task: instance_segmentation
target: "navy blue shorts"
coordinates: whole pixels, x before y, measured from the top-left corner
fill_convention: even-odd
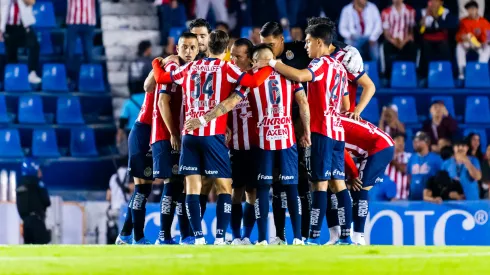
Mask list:
[[[153,161],[153,177],[161,179],[168,179],[178,174],[179,161],[180,155],[180,151],[176,151],[172,149],[171,142],[168,140],[161,140],[163,141],[158,141],[151,145],[152,149]]]
[[[151,126],[137,122],[136,122],[132,128],[129,134],[128,141],[128,153],[129,157],[128,164],[128,172],[130,176],[147,180],[152,180],[153,173],[152,170],[152,155],[150,151],[150,144]]]
[[[201,175],[212,178],[231,178],[231,165],[229,155],[229,151],[225,144],[225,135],[203,136],[184,135],[182,139],[182,148],[179,165],[179,174],[184,175]]]
[[[257,160],[256,154],[258,149],[256,148],[252,148],[249,150],[230,150],[230,157],[232,170],[233,188],[237,188],[246,186],[255,187],[257,182],[256,177],[256,166],[255,164]]]
[[[374,185],[378,182],[381,182],[387,166],[393,158],[394,154],[394,146],[391,146],[380,151],[367,158],[362,160],[359,167],[359,177],[363,183],[363,187],[369,187]]]
[[[269,150],[257,149],[256,158],[256,163],[258,164],[256,174],[256,179],[258,184],[272,184],[275,172],[278,174],[276,182],[282,184],[298,184],[298,153],[296,143],[293,146],[287,149],[277,150]]]
[[[324,181],[334,179],[341,180],[345,180],[344,165],[344,152],[345,142],[334,140],[326,136],[316,133],[311,133],[311,143],[312,141],[310,162],[311,168],[311,181]]]

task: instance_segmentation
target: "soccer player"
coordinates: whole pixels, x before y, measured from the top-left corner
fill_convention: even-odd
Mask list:
[[[207,57],[209,54],[208,43],[209,45],[209,36],[211,32],[211,28],[210,24],[204,19],[202,18],[198,18],[193,20],[192,20],[189,25],[189,31],[197,36],[199,45],[199,53],[196,58],[198,60]]]
[[[273,47],[274,55],[285,64],[297,69],[306,69],[311,61],[305,49],[305,41],[284,42],[283,29],[278,22],[268,22],[262,28],[260,32],[260,38],[262,43],[268,43]],[[311,196],[308,178],[306,159],[309,158],[304,156],[303,148],[299,148],[299,185],[298,183],[299,192],[302,203],[302,236],[307,239],[309,231]],[[285,207],[286,203],[280,198],[285,198],[285,194],[280,189],[281,185],[275,186],[274,190],[273,203],[274,220],[276,228],[276,238],[269,244],[285,244],[284,228],[285,224]],[[362,71],[362,58],[356,48],[347,45],[338,41],[334,41],[331,47],[344,49],[347,51],[346,56],[343,61],[348,71],[357,72]],[[302,129],[296,104],[294,104],[293,113],[293,118],[295,125],[296,135],[301,136]],[[302,85],[306,88],[306,82]]]
[[[231,168],[224,136],[226,129],[227,115],[218,118],[207,115],[211,109],[217,106],[224,107],[220,103],[228,97],[237,83],[249,87],[257,87],[265,80],[273,69],[269,68],[263,69],[253,76],[241,72],[239,68],[229,62],[222,61],[229,39],[227,34],[222,31],[213,31],[210,35],[210,39],[208,47],[210,54],[208,58],[192,62],[172,72],[164,72],[158,59],[153,60],[153,66],[156,83],[167,84],[174,82],[182,86],[184,95],[186,121],[197,118],[198,125],[196,130],[183,130],[184,135],[182,141],[182,150],[179,165],[179,173],[185,175],[186,185],[186,207],[191,226],[194,233],[196,245],[201,245],[205,243],[201,225],[201,218],[199,198],[202,183],[201,175],[210,178],[214,178],[218,196],[217,205],[217,227],[215,245],[226,245],[224,240],[225,232],[230,221],[231,211]],[[231,94],[232,98],[245,96],[238,92]]]
[[[190,229],[187,217],[185,211],[182,207],[186,195],[182,193],[183,187],[183,177],[178,174],[178,168],[180,153],[181,138],[180,134],[183,124],[182,91],[182,87],[176,84],[168,85],[159,84],[155,91],[156,93],[153,108],[153,119],[151,140],[151,144],[153,156],[153,174],[154,178],[164,180],[164,186],[161,201],[160,212],[160,232],[156,244],[160,245],[171,244],[175,244],[171,234],[171,228],[174,216],[176,205],[177,209],[181,234],[181,243],[186,244],[193,242],[193,238],[190,234]],[[191,33],[183,33],[180,37],[178,42],[177,51],[179,59],[179,64],[171,62],[166,65],[164,69],[167,71],[172,71],[178,69],[178,65],[183,65],[194,60],[198,52],[198,45],[197,36]]]
[[[228,117],[228,126],[231,130],[231,142],[229,143],[231,160],[232,174],[232,204],[231,221],[230,226],[232,230],[233,238],[232,245],[251,245],[250,237],[255,221],[255,214],[254,205],[256,198],[256,184],[254,166],[249,164],[255,163],[256,159],[254,154],[257,148],[258,142],[258,137],[254,128],[257,122],[253,116],[250,102],[252,93],[248,93],[246,97],[238,104],[235,106]],[[245,38],[240,38],[235,41],[231,48],[231,53],[232,61],[244,72],[250,71],[252,67],[252,57],[253,45],[251,41]],[[242,199],[245,193],[246,201],[242,209]],[[244,228],[243,237],[241,233],[242,216]]]
[[[334,35],[334,29],[331,25],[323,24],[308,26],[306,33],[306,48],[309,56],[314,58],[307,69],[299,70],[278,62],[263,60],[259,62],[258,67],[268,64],[291,80],[303,82],[308,80],[308,101],[310,106],[311,118],[312,143],[311,152],[311,179],[313,183],[310,229],[308,244],[318,244],[321,227],[321,222],[325,216],[327,200],[327,190],[329,186],[336,194],[339,205],[339,215],[343,215],[340,221],[342,232],[339,244],[351,244],[350,227],[352,216],[352,203],[344,179],[344,132],[339,114],[343,110],[349,110],[349,101],[347,89],[347,73],[342,64],[330,56],[331,52],[331,46]]]

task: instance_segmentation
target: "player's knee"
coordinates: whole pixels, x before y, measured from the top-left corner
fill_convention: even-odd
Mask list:
[[[215,180],[216,192],[218,195],[221,194],[231,194],[232,192],[232,188],[231,179],[224,178],[220,178]]]
[[[152,184],[153,182],[154,181],[150,180],[134,177],[134,181],[135,185],[144,184]]]
[[[251,189],[247,189],[245,193],[246,198],[246,202],[253,205],[255,203],[256,199],[256,189],[252,188]]]
[[[210,191],[211,192],[213,186],[212,182],[213,184],[214,179],[212,178],[207,178],[203,177],[202,180],[201,194],[204,195],[209,195]]]
[[[189,175],[191,176],[186,176],[186,186],[185,190],[187,194],[196,194],[196,195],[201,193],[201,177],[198,175]]]
[[[322,181],[320,182],[316,182],[312,184],[312,190],[315,191],[327,191],[328,187],[329,186],[328,181]]]
[[[329,182],[329,186],[331,190],[333,193],[337,193],[342,191],[346,189],[346,185],[344,180],[330,180]]]

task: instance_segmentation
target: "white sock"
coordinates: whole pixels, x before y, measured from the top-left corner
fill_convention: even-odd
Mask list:
[[[364,237],[364,233],[357,232],[353,232],[352,237],[352,241],[356,243],[360,243],[362,242]]]
[[[341,232],[340,226],[335,226],[330,228],[329,227],[330,239],[330,240],[339,239]]]

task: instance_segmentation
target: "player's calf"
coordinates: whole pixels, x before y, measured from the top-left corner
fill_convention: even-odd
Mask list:
[[[335,194],[337,198],[338,202],[338,207],[337,212],[339,223],[341,230],[340,238],[340,242],[344,242],[348,243],[352,241],[350,241],[350,229],[352,221],[352,201],[349,192],[346,187],[344,179],[334,179],[329,182],[329,186]]]
[[[231,222],[230,226],[232,230],[233,238],[234,240],[239,239],[237,240],[241,240],[241,234],[240,230],[242,221],[243,213],[243,209],[241,204],[243,196],[245,192],[245,186],[241,187],[237,187],[233,188],[232,193],[232,203],[231,218]]]
[[[327,201],[327,197],[328,181],[321,181],[312,184],[312,200],[310,216],[310,230],[307,242],[307,244],[315,245],[319,245],[319,239],[321,232],[322,224],[326,214]]]
[[[257,198],[255,202],[255,217],[257,222],[258,230],[258,243],[267,244],[267,229],[269,209],[269,198],[270,184],[261,184],[257,190]]]
[[[132,204],[132,210],[133,230],[134,236],[133,243],[139,243],[143,240],[144,236],[144,228],[146,212],[146,204],[148,196],[151,192],[152,186],[152,181],[139,179],[140,178],[135,178],[135,193]]]
[[[255,215],[254,203],[255,203],[257,195],[256,189],[252,188],[246,190],[246,201],[244,206],[243,217],[243,225],[244,229],[242,239],[242,243],[245,244],[251,244],[250,239],[251,233],[253,229],[256,220]]]
[[[185,177],[186,183],[186,210],[191,227],[193,232],[196,239],[196,244],[200,244],[204,241],[204,237],[201,224],[201,213],[199,196],[201,187],[201,175],[189,175]]]
[[[231,217],[232,205],[231,194],[232,190],[231,183],[232,183],[230,178],[216,178],[215,181],[216,187],[216,191],[218,196],[216,208],[217,224],[216,237],[216,241],[219,245],[223,241],[226,234],[226,230],[230,222]]]

